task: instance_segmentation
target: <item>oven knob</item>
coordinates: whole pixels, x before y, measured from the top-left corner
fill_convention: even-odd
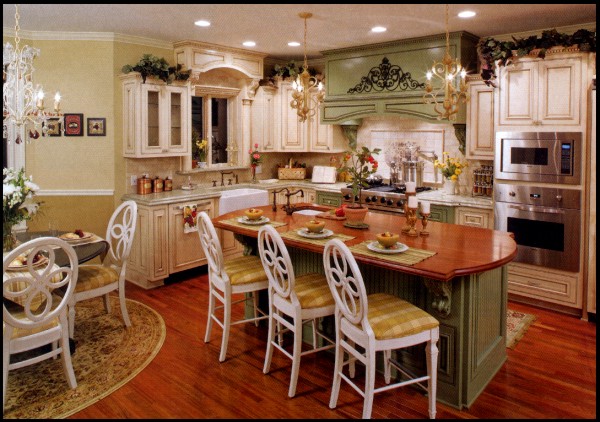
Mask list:
[[[378,200],[377,196],[374,195],[371,199],[371,200],[373,203],[377,202],[377,198]]]
[[[384,204],[386,203],[386,200],[383,196],[380,200],[381,203]]]
[[[561,202],[563,198],[562,199],[562,195],[557,195],[556,197],[557,201]]]
[[[357,194],[354,198],[355,201],[359,201],[359,197]]]
[[[388,199],[386,203],[387,203],[388,207],[389,206],[393,205],[394,201],[392,199]]]
[[[371,202],[371,198],[367,196],[365,199],[366,204],[367,203],[370,203]]]
[[[396,205],[399,207],[403,207],[404,206],[404,202],[402,200],[398,200],[400,201],[397,201]]]
[[[347,200],[348,200],[352,197],[348,194],[346,194],[345,196],[344,194],[344,199]]]
[[[512,191],[510,191],[509,194],[509,196],[514,197],[516,196],[516,193]]]

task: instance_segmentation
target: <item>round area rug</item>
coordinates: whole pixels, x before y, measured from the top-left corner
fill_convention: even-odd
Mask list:
[[[127,307],[132,325],[129,329],[124,326],[117,297],[111,296],[111,315],[105,312],[102,297],[80,302],[76,305],[75,341],[76,347],[72,360],[78,387],[72,391],[68,386],[60,358],[46,360],[23,368],[10,371],[8,375],[7,395],[3,418],[30,419],[65,418],[85,408],[110,394],[132,379],[149,364],[159,351],[165,339],[166,329],[163,319],[158,313],[142,303],[127,299]]]

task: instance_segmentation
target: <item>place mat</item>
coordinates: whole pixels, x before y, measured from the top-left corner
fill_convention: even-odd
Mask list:
[[[297,234],[297,230],[292,230],[282,233],[281,234],[282,238],[287,238],[293,240],[310,243],[321,245],[325,245],[329,240],[336,238],[341,240],[345,242],[345,241],[350,240],[356,237],[339,233],[335,233],[327,238],[317,239],[313,239],[304,237]]]
[[[222,220],[221,223],[222,223],[234,226],[241,227],[251,230],[258,231],[262,225],[250,225],[242,223],[241,223],[237,221],[239,217],[237,217],[230,219],[226,220]],[[268,222],[264,224],[268,224],[274,227],[278,227],[287,225],[287,223],[271,221]]]
[[[352,252],[394,262],[410,266],[418,263],[436,254],[437,252],[428,251],[414,248],[410,248],[404,252],[396,254],[385,254],[374,252],[368,249],[366,245],[370,243],[374,240],[369,240],[353,246],[349,247]]]

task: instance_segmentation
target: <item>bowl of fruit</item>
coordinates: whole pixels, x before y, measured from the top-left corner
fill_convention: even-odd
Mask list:
[[[312,220],[308,220],[310,221],[306,222],[306,227],[309,232],[314,233],[321,233],[325,227],[325,223],[322,221]]]
[[[392,247],[393,246],[398,242],[399,236],[400,235],[392,233],[385,231],[387,232],[377,234],[376,236],[378,241],[383,247],[388,248]]]
[[[249,209],[245,211],[245,216],[250,220],[258,220],[261,218],[263,214],[263,210],[258,209],[254,208]]]

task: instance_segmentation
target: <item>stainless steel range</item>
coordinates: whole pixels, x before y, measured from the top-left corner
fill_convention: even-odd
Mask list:
[[[386,185],[381,185],[377,186],[372,186],[368,188],[363,188],[360,195],[362,202],[370,211],[374,211],[386,213],[395,213],[404,214],[404,203],[406,198],[404,185],[397,187]],[[341,189],[344,203],[349,204],[352,200],[352,189],[348,187]],[[430,187],[419,187],[415,189],[417,193],[433,189]],[[354,201],[358,201],[358,196]]]

